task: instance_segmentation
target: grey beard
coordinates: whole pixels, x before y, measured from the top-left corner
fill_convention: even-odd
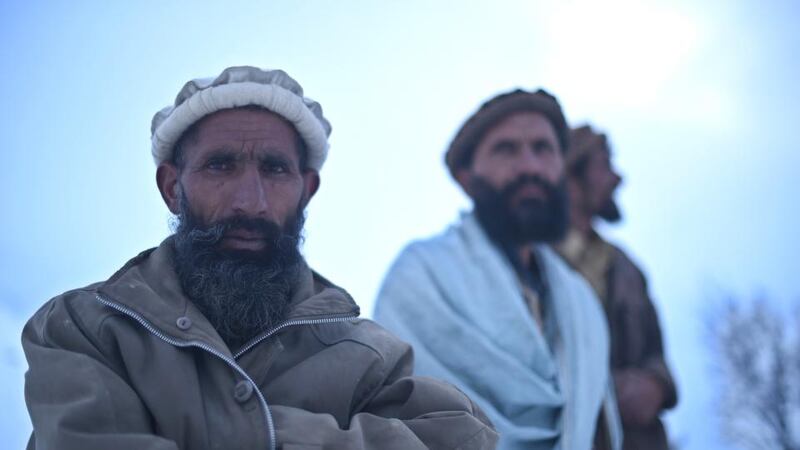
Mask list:
[[[234,218],[206,226],[193,217],[188,204],[183,199],[174,238],[176,272],[184,292],[200,310],[231,349],[238,349],[252,339],[280,323],[284,318],[303,265],[303,260],[299,251],[300,233],[304,219],[301,207],[293,220],[289,220],[283,230],[273,223],[258,219]],[[268,242],[266,250],[256,252],[244,251],[226,251],[218,247],[228,229],[239,227],[263,232]]]

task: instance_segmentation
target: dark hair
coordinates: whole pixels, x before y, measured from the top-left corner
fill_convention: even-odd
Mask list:
[[[457,133],[445,154],[445,161],[453,177],[458,169],[470,166],[476,147],[485,134],[500,121],[512,114],[525,111],[531,111],[543,114],[549,121],[553,127],[560,145],[562,153],[566,153],[569,147],[569,130],[561,106],[553,95],[542,89],[532,92],[516,89],[509,92],[500,94],[486,101],[473,115],[468,118]]]
[[[583,180],[587,170],[589,163],[590,158],[590,154],[588,153],[583,155],[578,159],[568,165],[568,175],[573,178]]]
[[[197,134],[199,125],[207,116],[206,116],[195,122],[188,128],[183,133],[174,145],[172,155],[168,161],[180,170],[184,169],[185,159],[184,151],[187,143],[196,143],[198,138]],[[300,135],[296,128],[292,125],[295,135],[300,172],[308,172],[308,151],[306,143]],[[271,111],[263,107],[255,105],[249,105],[237,108],[254,111]]]
[[[569,176],[582,180],[585,176],[590,161],[593,153],[603,150],[610,152],[607,137],[604,133],[594,130],[590,124],[585,124],[570,130],[569,134],[571,147],[567,159],[567,172]]]

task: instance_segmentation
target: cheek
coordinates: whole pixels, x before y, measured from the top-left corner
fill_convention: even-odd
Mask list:
[[[211,180],[188,180],[184,184],[185,194],[191,209],[192,213],[206,221],[214,221],[220,219],[225,213],[224,206],[231,203],[229,197],[230,184],[223,181],[216,180],[212,181]]]
[[[552,159],[547,163],[545,170],[545,175],[548,181],[553,184],[557,184],[561,182],[564,175],[564,164],[563,160],[560,156]]]
[[[497,161],[485,162],[477,163],[473,166],[473,173],[488,182],[496,189],[503,186],[516,177],[516,171],[512,164],[507,164]]]
[[[283,218],[295,213],[298,206],[303,199],[305,192],[305,186],[301,179],[287,183],[276,182],[265,186],[267,197],[272,199],[272,201],[268,201],[271,205],[276,215],[280,215]]]

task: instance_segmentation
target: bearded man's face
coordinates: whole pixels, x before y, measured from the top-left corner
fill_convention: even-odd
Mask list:
[[[184,292],[211,323],[228,345],[234,349],[242,346],[249,340],[275,326],[283,320],[303,262],[299,249],[303,219],[302,207],[298,205],[296,214],[289,218],[283,227],[264,219],[236,216],[213,223],[205,223],[195,215],[184,196],[174,237],[176,272]],[[256,250],[231,249],[224,245],[225,237],[233,233],[258,236],[264,247]]]
[[[175,158],[158,166],[157,181],[163,198],[178,220],[174,238],[176,271],[184,292],[209,320],[230,347],[238,347],[282,320],[303,262],[298,249],[304,208],[319,185],[318,173],[305,167],[302,142],[293,126],[283,118],[267,110],[246,107],[218,111],[202,119],[186,132],[177,145]]]
[[[621,221],[621,213],[614,197],[616,191],[622,182],[622,178],[612,165],[610,152],[607,148],[593,152],[589,155],[585,169],[579,181],[581,198],[575,200],[585,208],[590,216],[597,216],[610,223]]]
[[[559,240],[566,231],[568,224],[567,192],[564,180],[564,163],[562,151],[556,132],[550,121],[542,114],[534,112],[518,112],[509,115],[488,130],[476,147],[470,167],[457,173],[457,178],[474,201],[476,214],[486,231],[494,239],[505,244],[518,245],[535,242],[549,242]]]

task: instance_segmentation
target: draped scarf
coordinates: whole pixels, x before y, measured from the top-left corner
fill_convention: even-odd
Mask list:
[[[526,305],[515,271],[505,256],[488,238],[474,215],[469,212],[441,235],[412,243],[403,250],[387,273],[376,300],[375,319],[414,347],[416,373],[446,380],[458,386],[486,412],[500,433],[500,449],[545,449],[586,450],[591,449],[599,412],[604,410],[613,449],[621,448],[621,433],[609,372],[609,339],[605,317],[592,289],[547,246],[537,244],[534,248],[549,290],[548,306],[556,321],[558,340],[552,349]]]

